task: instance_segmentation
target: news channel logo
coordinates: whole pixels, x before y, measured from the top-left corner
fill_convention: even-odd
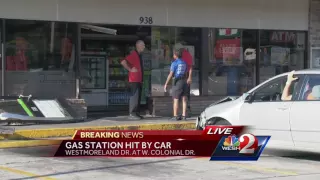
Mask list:
[[[235,135],[231,135],[222,137],[217,146],[210,159],[212,161],[257,161],[259,158],[269,140],[271,136],[255,136],[251,134],[244,134],[238,137]]]

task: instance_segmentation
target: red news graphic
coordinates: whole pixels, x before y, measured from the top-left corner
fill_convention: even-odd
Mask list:
[[[211,157],[210,160],[257,160],[268,141],[271,136],[255,136],[251,134],[241,134],[245,131],[245,126],[207,126],[203,131],[189,130],[164,130],[160,131],[144,130],[94,130],[77,130],[72,140],[63,140],[55,154],[56,157],[85,156],[123,157],[163,157],[178,156],[201,157]]]

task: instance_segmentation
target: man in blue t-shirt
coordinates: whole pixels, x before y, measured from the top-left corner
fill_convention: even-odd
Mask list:
[[[179,120],[183,119],[184,120],[186,119],[187,99],[188,92],[187,77],[187,64],[181,59],[184,48],[182,48],[174,50],[173,56],[174,60],[171,65],[170,72],[167,78],[166,82],[164,86],[164,89],[166,92],[167,86],[172,77],[174,77],[174,86],[172,87],[173,107],[173,120]],[[182,117],[178,117],[179,99],[182,97],[183,108],[182,111]]]

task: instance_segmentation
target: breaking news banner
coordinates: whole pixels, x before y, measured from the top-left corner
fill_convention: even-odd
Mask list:
[[[210,157],[210,161],[253,161],[257,161],[271,136],[254,136],[253,134],[245,133],[247,127],[243,126],[207,126],[203,131],[197,130],[77,130],[71,140],[63,140],[55,153],[54,157],[82,157],[86,156],[115,157],[171,157],[175,156],[192,157]]]

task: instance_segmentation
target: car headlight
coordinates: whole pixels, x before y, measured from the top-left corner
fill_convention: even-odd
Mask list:
[[[199,126],[203,127],[203,124],[204,126],[206,119],[206,115],[204,110],[200,115],[199,118]]]

